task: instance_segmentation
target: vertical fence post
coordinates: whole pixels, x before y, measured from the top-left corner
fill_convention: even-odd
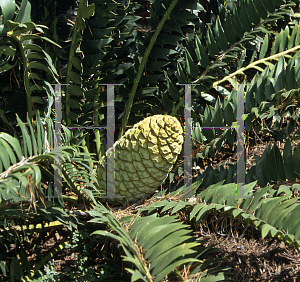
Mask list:
[[[115,118],[114,95],[114,85],[112,84],[106,84],[107,86],[107,147],[106,145],[107,153],[107,179],[106,183],[107,187],[107,197],[110,198],[114,198],[115,196],[115,173],[114,150],[114,144],[115,122]]]
[[[190,198],[192,195],[192,191],[188,191],[188,189],[192,184],[192,146],[191,137],[192,131],[191,133],[192,127],[192,113],[191,109],[192,103],[191,86],[194,85],[200,85],[198,84],[176,84],[179,85],[184,85],[185,87],[185,100],[184,115],[185,125],[184,132],[185,130],[184,149],[184,194],[186,198]]]
[[[55,130],[54,151],[54,156],[55,154],[54,163],[54,198],[57,198],[62,196],[62,169],[61,156],[62,152],[61,127],[62,114],[61,99],[61,85],[56,83],[55,88]]]
[[[188,189],[192,184],[192,157],[191,159],[192,152],[191,133],[192,123],[192,119],[191,104],[192,100],[191,93],[191,84],[185,84],[185,105],[184,109],[185,129],[184,151],[184,189],[185,197],[189,199],[192,195],[192,191],[188,191]]]
[[[243,198],[253,197],[251,196],[245,196],[245,176],[246,172],[245,161],[245,142],[244,137],[245,135],[244,130],[245,132],[244,116],[244,105],[245,101],[244,94],[244,90],[245,84],[243,83],[238,86],[237,95],[237,129],[236,127],[237,133],[237,178],[236,195],[234,196],[230,196],[230,197],[242,199]]]
[[[61,90],[61,85],[63,84],[53,84],[51,85],[55,85],[55,118],[54,151],[54,196],[46,196],[46,198],[61,198],[62,196],[62,164],[61,160],[62,152],[61,128],[62,112]]]
[[[244,130],[244,84],[240,84],[237,93],[237,185],[242,184],[239,188],[237,186],[237,191],[236,195],[239,199],[240,198],[244,197],[245,187],[245,153]]]

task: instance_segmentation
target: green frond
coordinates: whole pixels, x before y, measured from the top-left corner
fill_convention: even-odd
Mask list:
[[[173,214],[184,208],[185,213],[189,213],[190,220],[195,219],[196,225],[200,223],[204,216],[208,213],[220,213],[228,217],[228,216],[246,225],[250,225],[255,228],[260,230],[262,238],[269,235],[283,241],[289,245],[296,248],[300,248],[300,220],[297,214],[300,208],[297,197],[290,198],[295,190],[299,188],[299,183],[292,186],[283,186],[278,190],[276,195],[272,190],[272,185],[254,191],[255,181],[244,186],[244,194],[240,199],[236,194],[237,189],[242,189],[242,186],[232,183],[224,185],[224,180],[208,187],[203,191],[197,195],[197,202],[184,202],[169,196],[169,200],[163,200],[139,209],[140,212],[146,212],[151,213],[155,211],[161,214],[168,212],[172,210]],[[287,192],[287,196],[278,196],[283,191]],[[194,184],[197,189],[199,182]]]
[[[108,225],[117,235],[105,231],[99,230],[92,233],[94,235],[98,235],[107,236],[120,242],[126,254],[123,260],[133,263],[136,269],[127,269],[134,275],[132,279],[136,277],[142,277],[143,281],[160,281],[175,268],[185,263],[194,262],[199,262],[199,260],[186,256],[195,252],[194,247],[199,246],[197,242],[187,242],[192,238],[191,233],[187,226],[177,221],[177,216],[171,216],[159,217],[155,214],[145,217],[139,217],[130,225],[127,233],[117,219],[101,205],[97,205],[94,210],[89,213],[95,217],[91,222],[106,222]]]
[[[289,199],[289,196],[277,197],[273,197],[268,193],[272,186],[266,187],[253,192],[253,189],[256,183],[251,183],[245,186],[245,198],[240,199],[231,197],[235,195],[236,185],[234,184],[222,185],[222,182],[209,187],[204,191],[197,195],[197,198],[202,202],[200,210],[192,211],[191,213],[198,223],[209,209],[215,209],[227,215],[231,215],[237,220],[242,222],[245,224],[250,224],[261,231],[262,239],[268,235],[275,237],[294,247],[299,248],[300,244],[300,230],[299,217],[297,217],[298,210],[300,209],[300,204],[296,202],[298,198]],[[237,202],[239,199],[239,204],[237,208]],[[203,208],[204,212],[200,213]]]
[[[22,142],[17,138],[5,133],[0,134],[0,174],[0,202],[11,202],[28,201],[32,203],[38,200],[44,201],[44,197],[54,195],[51,191],[54,178],[55,158],[58,158],[55,154],[53,137],[54,135],[53,121],[46,116],[43,122],[37,112],[36,120],[33,124],[27,116],[27,122],[29,129],[27,127],[17,115],[17,119],[22,133]],[[83,187],[90,187],[97,191],[96,187],[92,182],[97,183],[94,171],[85,164],[86,161],[91,162],[91,155],[79,152],[78,148],[71,146],[62,146],[60,159],[62,166],[62,172],[67,185],[80,196],[85,196],[86,200],[91,200],[81,191]],[[42,182],[47,181],[48,189],[42,188]],[[66,132],[67,140],[70,140],[70,132],[65,128]]]

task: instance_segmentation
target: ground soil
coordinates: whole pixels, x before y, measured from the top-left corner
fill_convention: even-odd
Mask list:
[[[221,266],[232,267],[233,271],[230,277],[235,281],[243,282],[250,281],[272,281],[276,282],[287,281],[300,281],[300,255],[298,251],[289,247],[283,242],[275,239],[271,237],[261,238],[260,232],[250,227],[244,226],[238,223],[234,223],[228,230],[222,230],[222,226],[221,222],[226,219],[219,217],[211,217],[203,222],[199,227],[198,236],[208,240],[204,246],[213,246],[219,248],[219,252],[214,254],[210,254],[205,258],[227,258],[228,260],[219,264]],[[230,226],[232,222],[227,225]]]

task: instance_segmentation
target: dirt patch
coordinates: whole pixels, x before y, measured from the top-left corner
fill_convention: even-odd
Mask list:
[[[221,228],[216,228],[212,231],[205,231],[201,227],[198,235],[209,241],[204,246],[210,246],[214,245],[219,249],[219,253],[211,254],[206,257],[225,258],[229,259],[225,262],[220,263],[221,266],[232,267],[233,271],[231,278],[235,281],[279,281],[300,281],[300,255],[298,251],[287,246],[282,242],[270,237],[264,238],[260,238],[260,233],[256,230],[250,227],[248,228],[241,225],[233,230],[225,234]]]

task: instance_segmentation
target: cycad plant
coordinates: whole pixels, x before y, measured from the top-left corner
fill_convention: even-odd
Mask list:
[[[196,238],[197,227],[207,214],[213,214],[258,229],[263,237],[272,236],[287,243],[291,247],[299,248],[300,236],[297,195],[300,170],[299,119],[299,51],[300,35],[298,15],[299,4],[288,0],[261,0],[219,1],[215,7],[213,1],[175,0],[171,1],[159,0],[147,2],[133,1],[124,2],[98,1],[80,1],[82,9],[74,26],[66,82],[71,83],[66,93],[63,109],[67,115],[61,123],[70,126],[98,126],[94,133],[64,127],[64,142],[62,164],[63,187],[77,194],[77,198],[62,195],[64,201],[92,203],[94,208],[88,214],[94,218],[87,222],[98,229],[92,234],[98,238],[108,237],[117,241],[123,250],[123,258],[132,281],[186,281],[220,281],[231,278],[227,268],[217,265],[221,260],[206,259],[204,255],[216,249],[203,247],[203,240]],[[135,207],[124,213],[106,208],[99,201],[105,202],[98,184],[104,182],[105,158],[101,159],[105,149],[105,129],[101,128],[106,126],[106,90],[103,84],[116,83],[123,85],[115,88],[115,120],[116,128],[115,141],[130,138],[125,134],[128,124],[133,125],[147,117],[159,114],[175,116],[184,127],[184,88],[178,84],[195,84],[192,89],[193,138],[197,144],[201,144],[201,150],[196,149],[193,160],[195,167],[203,158],[212,157],[226,146],[235,151],[236,145],[235,123],[237,108],[237,90],[240,84],[244,84],[245,108],[245,134],[248,140],[263,134],[285,143],[282,153],[276,144],[268,146],[261,157],[255,156],[256,163],[246,172],[245,198],[235,198],[236,189],[242,184],[236,184],[235,164],[214,169],[210,165],[189,188],[195,197],[186,199],[184,186],[173,187],[172,192],[163,190],[141,206]],[[12,217],[29,216],[28,224],[46,220],[78,229],[85,220],[70,215],[68,208],[59,206],[55,200],[50,203],[43,199],[44,195],[53,195],[54,148],[53,137],[53,125],[46,113],[45,118],[47,137],[38,113],[34,123],[29,116],[27,121],[28,133],[23,122],[19,119],[20,130],[24,143],[23,148],[17,139],[5,133],[0,134],[2,148],[0,156],[1,213],[4,235],[10,228],[7,223]],[[38,267],[25,268],[26,261],[22,255],[22,264],[15,258],[10,263],[11,278],[29,279],[36,275]],[[90,155],[93,151],[101,162],[102,173],[94,174]],[[168,180],[173,180],[175,174],[183,174],[183,165],[177,162]],[[27,213],[20,204],[25,198],[26,205],[36,206],[36,212]],[[135,176],[128,171],[128,181],[134,184]],[[3,258],[0,265],[4,273],[8,268]],[[50,152],[43,147],[47,138],[50,145]],[[135,133],[146,132],[142,124]],[[272,185],[287,180],[292,183],[283,185]],[[126,168],[126,159],[116,166]],[[146,29],[140,29],[141,22],[146,23]],[[21,230],[26,224],[17,222]],[[154,139],[159,136],[153,130]],[[139,18],[146,13],[149,17]],[[81,55],[73,58],[74,53]],[[117,200],[110,203],[118,204]]]

